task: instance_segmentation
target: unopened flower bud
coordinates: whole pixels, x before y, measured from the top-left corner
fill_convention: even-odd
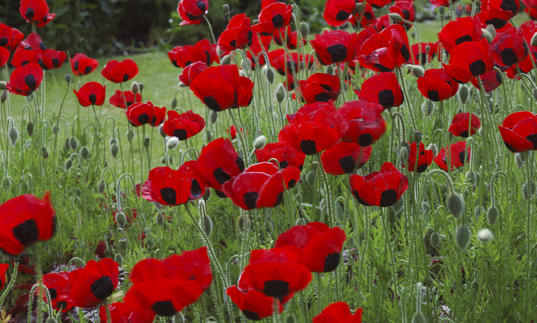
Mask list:
[[[438,146],[434,143],[432,143],[428,145],[426,149],[428,150],[432,150],[433,151],[433,155],[435,155],[435,157],[438,153]]]
[[[32,123],[31,121],[27,123],[26,128],[27,132],[29,136],[32,136],[34,132],[34,126],[33,121]]]
[[[134,131],[132,129],[128,129],[126,133],[127,139],[130,143],[133,140],[134,136]]]
[[[278,102],[279,103],[283,102],[284,98],[285,100],[286,92],[284,86],[280,83],[277,88],[275,94],[276,99]]]
[[[58,124],[54,124],[52,127],[52,131],[54,135],[55,133],[55,135],[59,132],[59,128]]]
[[[135,94],[139,92],[140,88],[139,89],[139,84],[135,81],[134,80],[131,84],[130,90]]]
[[[466,85],[462,85],[459,87],[458,96],[460,101],[463,106],[466,102],[469,96],[469,91],[467,86]]]
[[[71,137],[69,140],[69,144],[71,149],[74,150],[76,150],[78,147],[78,139],[77,141],[76,137]]]
[[[490,43],[492,43],[493,39],[494,39],[490,33],[486,28],[482,28],[484,29],[481,29],[483,37],[484,38]]]
[[[418,143],[422,143],[421,142],[423,138],[421,137],[423,137],[421,132],[419,131],[415,131],[414,134],[414,142]]]
[[[499,212],[495,205],[491,205],[487,211],[487,218],[490,224],[493,225],[496,221],[499,215]]]
[[[81,153],[82,158],[87,159],[89,158],[90,154],[89,148],[87,146],[83,146],[80,151],[80,155]]]
[[[106,187],[106,185],[104,181],[104,180],[101,179],[98,184],[97,186],[98,192],[102,194],[104,191]]]
[[[402,21],[402,17],[397,13],[393,12],[388,14],[389,17],[392,22],[393,23],[397,23],[401,21]]]
[[[42,147],[41,150],[42,157],[45,159],[49,158],[49,153],[46,147]]]
[[[275,73],[273,68],[268,66],[269,65],[265,65],[263,68],[263,71],[268,81],[272,84],[274,81],[275,77]]]
[[[477,234],[478,239],[485,243],[489,242],[493,237],[493,234],[489,229],[485,228],[478,231]]]
[[[2,181],[2,188],[3,186],[4,190],[8,190],[10,189],[12,184],[12,180],[8,177],[5,177]]]
[[[453,216],[457,217],[461,216],[464,212],[465,206],[464,198],[460,194],[456,193],[452,192],[454,193],[449,194],[446,199],[446,206],[447,208]]]
[[[425,100],[421,106],[421,109],[424,116],[428,116],[432,114],[434,112],[435,106],[434,102],[430,100]]]
[[[412,65],[410,66],[412,74],[417,78],[424,76],[424,74],[425,72],[423,67],[419,65]]]
[[[250,219],[249,218],[247,214],[243,215],[241,215],[237,217],[237,228],[240,232],[244,232],[245,231],[247,226],[249,226]]]
[[[176,147],[179,143],[179,139],[177,137],[173,136],[174,137],[169,137],[166,142],[166,144],[168,149],[172,149]]]
[[[6,90],[7,88],[7,83],[4,81],[0,81],[0,90]]]
[[[143,145],[146,148],[148,148],[150,144],[150,137],[147,136],[144,138]]]
[[[457,227],[455,232],[455,236],[458,247],[462,249],[466,248],[467,245],[469,241],[471,233],[469,228],[465,225],[460,225],[462,226]]]
[[[232,54],[229,54],[221,58],[221,65],[229,65],[231,62],[232,58]]]
[[[7,100],[8,96],[8,93],[5,89],[0,96],[0,102],[3,103]]]
[[[66,73],[68,74],[65,74],[64,78],[67,83],[70,84],[72,80],[72,77],[70,73]]]
[[[114,158],[118,155],[119,151],[119,146],[116,144],[112,144],[110,147],[110,149],[111,153]]]
[[[138,83],[139,91],[142,92],[143,92],[144,88],[144,83],[140,82]]]
[[[261,135],[254,140],[253,145],[254,149],[261,149],[265,146],[266,142],[266,137],[262,135]]]
[[[170,103],[170,105],[171,109],[175,110],[177,107],[177,102],[178,104],[177,98],[174,97]]]
[[[302,21],[301,23],[300,21],[299,27],[300,35],[304,38],[306,38],[309,34],[310,31],[310,27],[308,23],[304,21]]]
[[[418,308],[414,314],[412,318],[411,323],[426,323],[427,321],[423,313]]]
[[[477,173],[473,171],[469,171],[466,175],[466,179],[474,188],[477,185],[478,177]]]
[[[12,145],[15,145],[18,139],[19,135],[19,133],[16,127],[14,126],[13,126],[9,128],[8,134],[9,138]]]
[[[486,27],[487,31],[489,32],[493,39],[496,37],[496,29],[493,24],[488,24]]]
[[[119,227],[124,228],[127,222],[127,218],[125,214],[121,211],[116,214],[116,218],[115,219]]]
[[[430,236],[429,239],[430,245],[434,248],[438,248],[440,245],[441,239],[439,234],[435,231],[433,231]]]
[[[210,115],[210,120],[212,124],[216,123],[218,116],[217,112],[213,110],[211,110]]]
[[[64,150],[66,151],[70,150],[70,143],[69,138],[66,138],[64,144]]]
[[[65,165],[64,165],[66,170],[69,170],[72,166],[73,163],[72,159],[69,158],[65,163]]]
[[[212,219],[209,216],[205,215],[200,216],[199,225],[204,231],[207,236],[210,236],[213,230],[213,223]]]

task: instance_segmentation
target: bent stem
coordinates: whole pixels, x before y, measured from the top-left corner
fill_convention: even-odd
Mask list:
[[[13,287],[17,278],[18,268],[19,263],[20,262],[16,261],[14,263],[14,269],[10,280],[8,284],[5,288],[4,291],[0,297],[0,308],[2,308],[3,303],[7,297],[7,296]]]

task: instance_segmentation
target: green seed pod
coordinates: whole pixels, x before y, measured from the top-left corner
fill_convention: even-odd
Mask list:
[[[119,152],[119,146],[116,144],[112,144],[110,147],[110,149],[111,153],[114,158],[117,157],[117,156]]]
[[[536,186],[534,182],[532,181],[528,181],[524,183],[522,187],[522,192],[525,199],[531,199],[535,193],[536,189]]]
[[[446,206],[452,215],[458,218],[460,216],[464,213],[465,205],[464,199],[462,195],[452,192],[454,193],[449,194],[446,199]]]
[[[493,225],[494,225],[495,222],[499,215],[499,212],[495,205],[492,205],[488,208],[487,213],[487,218],[490,224]]]
[[[485,228],[478,231],[477,234],[478,239],[485,243],[489,242],[493,237],[493,234],[489,229]]]
[[[211,109],[210,116],[210,120],[212,124],[216,123],[217,119],[218,119],[218,115],[216,111],[212,110]]]
[[[300,33],[303,38],[307,38],[309,34],[310,30],[310,27],[308,23],[304,21],[301,21],[299,25],[299,29]]]
[[[77,141],[76,137],[71,137],[69,140],[69,144],[71,149],[73,150],[77,150],[78,146],[78,139]]]
[[[279,103],[283,102],[286,96],[286,93],[285,88],[282,83],[280,83],[277,88],[275,92],[275,97],[278,102]]]
[[[135,81],[134,80],[131,84],[130,88],[131,92],[135,93],[135,94],[139,92],[140,88],[139,89],[139,84]]]
[[[66,170],[69,170],[72,166],[73,163],[72,158],[71,160],[70,158],[66,160],[65,165],[64,165]]]
[[[171,109],[175,110],[177,108],[177,104],[178,104],[177,98],[174,97],[171,101],[170,104]]]
[[[441,239],[439,234],[435,231],[433,231],[430,236],[429,239],[430,245],[434,248],[438,248],[440,245]]]
[[[16,127],[15,126],[11,126],[8,132],[8,134],[10,141],[13,146],[15,145],[18,139],[19,135],[19,133]]]
[[[34,132],[34,126],[33,121],[32,123],[31,121],[27,123],[26,128],[27,132],[29,136],[32,136]]]
[[[455,232],[455,236],[458,247],[462,249],[466,248],[467,245],[469,241],[471,233],[469,228],[465,225],[460,225],[462,226],[457,227]]]
[[[82,158],[87,159],[89,158],[90,154],[89,148],[87,146],[83,146],[80,151],[80,155],[81,153]]]
[[[116,214],[116,218],[115,219],[117,223],[120,228],[124,228],[127,222],[127,218],[125,214],[121,211]]]
[[[412,318],[411,323],[426,323],[427,321],[424,315],[421,311],[422,310],[417,310],[414,314]]]
[[[148,148],[150,144],[150,137],[147,136],[144,138],[143,145],[146,148]]]
[[[98,184],[97,186],[98,192],[102,194],[103,193],[104,193],[106,186],[105,181],[101,179]]]
[[[422,103],[421,108],[423,115],[428,116],[429,116],[434,112],[435,108],[435,104],[433,101],[429,100],[426,100]]]
[[[259,150],[257,149],[261,149],[265,146],[266,142],[266,137],[262,135],[261,135],[254,140],[253,145],[254,149]]]
[[[179,139],[178,138],[174,136],[175,137],[169,137],[166,142],[167,147],[168,149],[172,149],[176,147],[179,143]]]
[[[126,133],[127,139],[129,142],[133,142],[132,141],[134,137],[134,131],[132,129],[128,129]]]
[[[43,146],[41,149],[41,154],[44,159],[50,158],[49,157],[49,153],[46,147]]]
[[[210,236],[213,230],[213,223],[212,219],[209,216],[203,215],[200,218],[198,225],[199,223],[199,225],[204,231],[207,236]]]
[[[7,83],[4,81],[0,81],[0,90],[6,90],[7,88]]]
[[[461,85],[457,94],[462,105],[463,103],[463,106],[466,102],[469,96],[469,91],[467,86],[465,85]]]

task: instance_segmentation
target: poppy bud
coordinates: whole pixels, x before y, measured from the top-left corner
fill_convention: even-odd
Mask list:
[[[426,116],[428,116],[432,114],[435,108],[435,105],[433,101],[429,100],[425,100],[421,106],[422,113]]]
[[[18,139],[19,135],[19,133],[16,127],[14,126],[13,126],[9,129],[8,134],[9,138],[12,145],[15,145]]]
[[[132,129],[128,129],[126,133],[127,140],[130,142],[133,140],[134,135],[134,131]]]
[[[271,85],[274,81],[275,77],[274,69],[270,67],[267,66],[269,65],[265,65],[263,68],[263,71],[267,79]]]
[[[144,83],[140,82],[139,81],[138,85],[140,92],[143,92],[144,87]]]
[[[478,231],[477,234],[478,239],[485,243],[489,242],[493,237],[493,233],[488,229],[486,228]]]
[[[32,123],[31,121],[27,123],[26,128],[27,132],[29,136],[32,136],[34,132],[34,126],[33,121]]]
[[[139,89],[139,84],[135,81],[134,80],[131,84],[130,90],[135,94],[139,92],[140,88]]]
[[[280,83],[277,88],[275,94],[276,99],[278,102],[279,103],[283,102],[284,98],[285,100],[286,93],[285,89],[282,83]]]
[[[230,5],[226,3],[227,4],[223,4],[222,7],[223,12],[226,16],[230,14]]]
[[[419,131],[415,131],[414,134],[414,142],[419,143],[422,141],[422,133]]]
[[[83,158],[86,159],[89,157],[90,153],[89,148],[87,146],[83,146],[81,149],[80,153]]]
[[[64,144],[64,150],[68,151],[69,149],[70,151],[70,147],[69,138],[66,138]]]
[[[5,190],[9,190],[12,184],[12,180],[8,177],[5,177],[2,182],[2,186]]]
[[[67,83],[70,84],[72,80],[72,78],[71,74],[67,73],[68,74],[65,74],[64,78]]]
[[[434,248],[438,248],[440,244],[441,241],[440,236],[436,231],[433,231],[430,236],[429,239],[430,245]]]
[[[536,186],[534,182],[532,181],[528,181],[524,183],[522,187],[522,191],[524,198],[528,200],[529,199],[534,195],[536,190]]]
[[[127,222],[127,219],[125,214],[121,211],[117,213],[115,219],[117,223],[120,228],[124,228]]]
[[[469,241],[471,232],[469,228],[465,225],[461,225],[456,228],[455,235],[456,241],[459,248],[464,249],[467,245]]]
[[[447,196],[446,201],[446,206],[452,215],[458,218],[460,216],[464,213],[465,205],[464,199],[461,194],[456,193],[452,193]]]
[[[245,230],[247,225],[249,225],[250,218],[249,220],[248,215],[244,214],[246,215],[241,215],[238,217],[237,218],[237,228],[240,232],[244,232]]]
[[[420,309],[417,309],[412,318],[411,323],[426,323],[427,321],[424,315],[421,311]]]
[[[404,207],[404,203],[403,199],[399,199],[390,207],[393,212],[397,215],[398,215],[403,211]]]
[[[221,61],[221,65],[229,65],[231,62],[232,58],[232,54],[228,54],[230,55],[227,55],[223,57],[222,57]]]
[[[68,160],[66,161],[64,167],[65,165],[66,170],[69,170],[72,166],[73,162],[72,159],[68,158],[70,159],[66,159]]]
[[[410,65],[410,69],[413,75],[417,78],[424,76],[425,72],[422,66],[418,65]]]
[[[496,29],[493,24],[488,24],[486,27],[487,31],[489,32],[493,39],[496,37]]]
[[[212,133],[210,131],[206,131],[206,136],[207,142],[211,142],[212,140]]]
[[[493,39],[494,39],[487,29],[481,29],[483,37],[484,38],[490,43],[492,43]]]
[[[522,168],[525,162],[525,159],[522,155],[522,153],[516,153],[515,156],[515,161],[518,168]]]
[[[0,81],[0,90],[6,90],[7,88],[7,83],[4,81]]]
[[[4,90],[1,95],[0,98],[0,102],[3,103],[7,100],[8,94],[9,93],[5,90]]]
[[[167,136],[167,135],[164,130],[164,124],[162,124],[158,127],[159,131],[159,135],[160,134],[162,138],[166,138]]]
[[[176,98],[174,97],[170,103],[170,105],[171,109],[175,110],[177,108],[177,104],[178,102]]]
[[[178,145],[179,141],[177,137],[173,136],[174,137],[169,137],[166,142],[167,147],[168,149],[172,149],[176,147]]]
[[[105,182],[101,179],[98,184],[97,186],[98,192],[102,194],[104,191],[106,187],[106,186]]]
[[[211,110],[210,117],[211,124],[212,122],[213,124],[216,123],[218,116],[216,111]]]
[[[397,23],[401,21],[402,21],[402,17],[397,13],[393,12],[388,14],[389,17],[392,22],[393,23]]]
[[[265,146],[266,142],[266,137],[262,135],[261,135],[254,140],[253,145],[254,149],[261,149]]]
[[[59,126],[56,124],[55,123],[52,127],[52,131],[54,135],[55,134],[56,135],[59,131]]]
[[[356,3],[356,11],[357,15],[361,15],[365,10],[365,4],[361,2],[357,2],[359,3]]]
[[[463,105],[465,104],[467,100],[469,95],[469,91],[466,85],[462,85],[459,87],[458,96],[460,101]]]
[[[473,171],[469,171],[466,175],[466,180],[474,187],[476,186],[478,179],[478,175]]]
[[[209,216],[205,215],[200,216],[199,225],[204,231],[207,236],[210,236],[213,230],[213,223],[212,219]]]
[[[334,75],[334,69],[332,65],[330,65],[326,67],[326,74]]]
[[[116,157],[119,151],[119,149],[118,145],[114,143],[110,147],[111,153],[113,157]]]
[[[46,147],[42,147],[41,152],[43,158],[46,159],[49,157],[49,153]]]
[[[487,211],[487,218],[490,224],[493,225],[499,215],[499,212],[495,205],[491,205]]]
[[[438,146],[436,144],[432,143],[428,145],[426,149],[428,150],[432,150],[434,155],[436,156],[438,153]]]
[[[300,33],[303,38],[305,38],[309,35],[310,29],[310,27],[308,23],[304,21],[302,21],[301,23],[300,21],[299,27]]]
[[[150,144],[150,137],[147,136],[144,138],[143,145],[146,148],[148,148]]]
[[[78,147],[78,139],[77,141],[76,137],[71,137],[69,140],[69,144],[71,149],[74,150],[76,150]]]
[[[293,316],[292,314],[288,316],[286,322],[287,323],[295,323],[296,321],[295,316],[294,318],[294,314]]]

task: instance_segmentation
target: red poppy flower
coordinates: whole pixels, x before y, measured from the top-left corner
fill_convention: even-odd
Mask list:
[[[420,77],[417,81],[419,90],[422,95],[427,98],[433,101],[440,101],[445,100],[453,96],[457,93],[459,87],[458,83],[453,80],[444,69],[440,68],[441,69],[430,69],[425,72],[424,76]]]
[[[179,80],[185,85],[189,87],[192,82],[194,78],[198,76],[201,72],[205,71],[208,67],[206,63],[202,62],[196,62],[187,66],[179,76]]]
[[[534,57],[532,61],[532,58],[530,55],[527,55],[525,59],[522,61],[505,69],[505,75],[512,79],[516,79],[516,80],[520,79],[520,73],[524,73],[528,74],[534,67],[533,60],[536,58]],[[535,51],[531,56],[535,56]],[[492,79],[493,84],[496,83]]]
[[[265,65],[265,56],[260,54],[263,52],[267,53],[268,52],[273,38],[272,35],[268,36],[266,35],[262,35],[254,31],[253,30],[252,42],[247,51],[247,55],[251,62],[252,70],[257,64],[261,65]]]
[[[252,43],[252,39],[253,33],[251,29],[251,23],[250,18],[243,13],[234,16],[230,19],[228,24],[226,28],[220,35],[217,42],[218,48],[223,55],[227,55],[232,51],[236,49],[240,49],[244,48]]]
[[[356,34],[340,30],[334,31],[326,31],[321,34],[317,34],[313,40],[311,40],[311,44],[314,49],[319,60],[324,65],[328,65],[339,62],[349,62],[353,60],[358,47],[357,46],[358,38]]]
[[[391,12],[389,13],[395,13],[399,14],[402,18],[409,22],[414,22],[415,18],[415,16],[414,1],[400,0],[396,0],[394,5],[390,7],[389,11]],[[401,22],[404,27],[408,29],[412,26],[412,25],[406,22]]]
[[[5,47],[6,49],[9,48],[12,36],[12,28],[6,24],[0,23],[0,47]]]
[[[252,92],[254,84],[250,79],[240,76],[237,65],[221,65],[223,66],[210,67],[196,76],[190,85],[190,88],[199,99],[210,109],[216,111],[222,111],[231,108],[245,107],[249,105],[252,99]]]
[[[528,56],[528,49],[526,45],[525,40],[521,32],[518,32],[515,28],[510,25],[501,32],[497,32],[496,36],[493,41],[490,48],[493,55],[494,63],[498,65],[507,67],[523,61]]]
[[[195,62],[203,62],[210,66],[214,62],[220,62],[216,53],[216,45],[212,45],[207,38],[199,41],[194,45],[177,46],[168,52],[168,56],[170,60],[175,67],[179,67],[184,68]]]
[[[115,83],[120,83],[129,81],[137,75],[139,71],[137,65],[132,59],[126,59],[120,62],[112,60],[107,63],[101,73],[103,77]]]
[[[227,139],[219,138],[211,142],[203,148],[198,159],[198,166],[197,170],[207,183],[211,187],[218,191],[222,192],[222,184],[223,184],[239,174],[244,170],[244,163],[242,159],[235,150],[231,142]]]
[[[411,59],[413,64],[425,65],[426,63],[430,63],[434,59],[437,54],[438,50],[438,43],[419,43],[411,45],[411,49],[413,56]]]
[[[364,8],[364,10],[361,16],[360,26],[365,28],[366,27],[373,24],[376,20],[375,13],[372,6],[370,5],[371,4],[365,3]],[[357,23],[357,20],[360,15],[354,14],[353,14],[351,20],[350,18],[350,22],[354,25],[358,24]],[[361,46],[357,46],[358,49]]]
[[[419,173],[424,172],[428,167],[432,163],[434,155],[432,150],[426,150],[423,143],[419,142],[419,153],[417,148],[418,146],[416,142],[411,142],[413,143],[409,144],[410,150],[408,154],[408,159],[407,163],[402,165],[411,172],[415,171]]]
[[[333,75],[321,73],[317,73],[310,76],[307,80],[303,81],[299,81],[300,92],[306,103],[311,103],[320,101],[325,102],[332,100],[336,100],[339,94],[340,90],[340,82],[339,77]]]
[[[66,53],[63,51],[59,51],[52,49],[47,49],[43,51],[43,60],[41,65],[43,69],[47,70],[54,69],[61,67],[65,61],[67,57]]]
[[[521,152],[529,150],[537,150],[537,118],[533,113],[526,111],[519,112],[516,112],[511,114],[504,119],[503,124],[499,126],[500,133],[505,144],[508,149],[513,152]]]
[[[483,37],[481,29],[478,23],[474,17],[462,17],[450,22],[444,26],[438,34],[439,41],[441,42],[446,51],[450,52],[455,46],[465,42],[474,41],[480,41]]]
[[[10,57],[10,53],[8,49],[4,47],[0,47],[0,68],[4,66],[8,61]]]
[[[74,306],[74,302],[71,296],[71,286],[70,273],[66,272],[62,272],[58,273],[49,273],[42,276],[43,284],[47,287],[51,300],[53,308],[57,310],[60,310],[64,313],[70,311]],[[46,300],[45,294],[43,297]]]
[[[284,309],[279,300],[275,299],[253,289],[249,289],[246,291],[242,291],[234,285],[226,289],[226,293],[232,301],[242,312],[249,320],[257,321],[273,315],[274,311],[274,301],[278,302],[278,309],[279,313],[282,313]]]
[[[0,249],[6,253],[12,255],[18,255],[27,247],[31,246],[38,241],[47,241],[53,237],[55,230],[55,213],[50,202],[49,192],[46,192],[43,199],[39,199],[29,194],[25,194],[11,199],[0,205],[0,212],[3,216],[0,217]]]
[[[294,73],[296,75],[300,69],[304,67],[305,61],[307,64],[311,63],[309,57],[301,55],[295,52],[291,52],[289,56],[284,49],[277,49],[268,53],[269,60],[271,65],[275,68],[277,72],[283,76],[286,75],[292,77]]]
[[[6,283],[6,274],[9,268],[9,264],[0,263],[0,290],[3,289]]]
[[[512,16],[512,12],[507,10],[490,8],[492,9],[482,11],[476,15],[477,19],[480,21],[481,25],[485,26],[489,24],[493,25],[496,30],[500,29],[504,27]]]
[[[290,123],[310,122],[329,127],[337,131],[339,136],[343,136],[348,129],[348,125],[345,119],[338,114],[333,103],[331,102],[314,102],[314,103],[303,105],[295,114],[288,114],[287,118]]]
[[[282,46],[286,45],[288,49],[294,50],[297,48],[298,44],[298,38],[297,31],[292,31],[290,25],[286,26],[288,27],[281,28],[278,30],[274,32],[273,37],[274,40],[277,45]],[[302,37],[302,41],[303,45],[306,44],[306,39]]]
[[[178,170],[174,170],[168,167],[158,167],[154,168],[149,172],[149,176],[141,188],[142,197],[146,200],[156,202],[163,205],[169,205],[174,206],[183,204],[191,200],[199,199],[205,193],[205,183],[196,173],[196,161],[191,161],[183,164]]]
[[[321,156],[322,165],[325,172],[334,175],[340,175],[354,172],[354,170],[361,168],[369,159],[372,150],[371,146],[361,147],[358,143],[350,142],[339,142],[325,151]]]
[[[406,32],[401,25],[393,24],[376,34],[374,34],[365,41],[361,47],[359,53],[359,60],[361,65],[375,71],[386,72],[392,71],[395,67],[400,67],[410,59],[409,44]]]
[[[11,51],[15,51],[15,50],[23,40],[24,39],[24,35],[21,31],[16,28],[11,28],[11,39],[8,46],[6,47]]]
[[[404,100],[403,94],[395,73],[391,72],[385,72],[373,76],[366,80],[362,85],[361,90],[356,92],[360,99],[371,102],[381,104],[386,109],[401,105]]]
[[[485,92],[490,92],[494,90],[499,87],[502,83],[502,73],[495,69],[491,70],[491,71],[479,76]],[[477,89],[481,88],[480,87],[479,83],[476,77],[471,80],[473,86]],[[516,65],[515,66],[511,66],[516,69]],[[518,65],[519,67],[522,65]],[[533,63],[530,64],[533,65]]]
[[[164,122],[163,129],[165,133],[169,136],[174,136],[181,140],[185,140],[199,133],[205,126],[205,121],[200,115],[196,114],[190,110],[184,113],[180,114],[172,110],[168,110],[168,119]]]
[[[481,125],[480,121],[478,117],[472,113],[470,118],[470,113],[457,113],[454,117],[451,124],[449,128],[449,132],[455,136],[464,137],[475,134]]]
[[[149,124],[154,127],[159,126],[164,120],[166,113],[166,108],[164,107],[160,108],[155,106],[150,101],[146,103],[135,103],[129,106],[126,112],[127,117],[130,123],[135,127],[147,124]]]
[[[312,222],[305,225],[297,225],[279,235],[274,248],[291,247],[296,248],[297,253],[301,256],[301,261],[311,272],[329,272],[335,270],[339,264],[341,256],[341,252],[346,236],[344,231],[338,227],[330,228],[325,223],[316,222]]]
[[[111,323],[153,323],[155,315],[152,311],[142,311],[133,307],[127,303],[116,302],[112,304],[107,305],[110,312],[110,317]],[[106,311],[105,304],[99,308],[99,314],[101,322],[107,322],[108,317]]]
[[[434,159],[435,163],[444,171],[448,171],[448,163],[452,164],[451,165],[451,170],[464,166],[465,163],[470,160],[470,153],[471,155],[470,147],[467,147],[465,141],[460,141],[449,146],[450,154],[450,161],[448,161],[446,154],[446,148],[442,148],[438,154]]]
[[[234,140],[237,136],[237,131],[234,125],[231,125],[229,129],[225,129],[227,130],[225,131],[229,133],[232,140]]]
[[[278,298],[282,298],[306,288],[312,278],[310,270],[300,262],[300,257],[296,252],[289,248],[274,248],[269,250],[260,249],[251,251],[249,263],[243,271],[239,279],[238,288],[242,290],[247,290],[251,288],[263,293],[267,296]]]
[[[537,9],[535,8],[530,7],[526,6],[524,9],[524,12],[531,18],[529,19],[536,20],[537,18]]]
[[[142,99],[141,94],[139,93],[134,94],[134,93],[130,91],[126,91],[122,92],[120,90],[116,90],[115,94],[114,95],[110,97],[109,102],[110,104],[119,108],[123,108],[124,109],[131,106],[132,104],[136,103],[140,103]]]
[[[98,65],[98,60],[94,59],[88,57],[84,54],[79,53],[74,56],[71,60],[71,67],[74,74],[78,76],[88,75],[96,69]]]
[[[19,12],[23,18],[29,23],[35,23],[37,27],[43,27],[55,18],[56,14],[49,12],[49,8],[46,0],[21,0],[20,3]]]
[[[180,0],[178,4],[177,11],[179,15],[182,20],[180,24],[181,26],[186,25],[201,24],[203,16],[207,15],[209,7],[209,0]]]
[[[346,142],[354,142],[360,144],[360,146],[369,146],[379,139],[386,132],[386,123],[381,114],[384,109],[382,105],[376,103],[364,101],[348,101],[338,110],[338,114],[348,121],[349,127],[342,139]]]
[[[38,64],[32,62],[22,66],[17,67],[11,72],[10,80],[7,84],[7,89],[12,93],[25,96],[29,95],[38,88],[42,80],[43,76],[43,72],[41,68]]]
[[[350,175],[350,184],[352,193],[358,201],[360,203],[367,206],[371,205],[385,207],[395,204],[408,187],[408,178],[398,170],[397,170],[393,164],[389,162],[385,162],[382,166],[380,172],[373,172],[366,176],[354,175]]]
[[[280,170],[273,163],[263,162],[251,166],[242,173],[234,177],[222,185],[222,189],[226,196],[230,198],[234,204],[246,210],[257,208],[271,207],[275,207],[282,201],[283,193],[286,189],[294,186],[300,178],[300,169],[290,166]]]
[[[376,9],[379,9],[393,2],[393,0],[366,0],[367,4],[368,3]]]
[[[262,9],[258,17],[259,22],[251,28],[262,35],[271,35],[277,30],[281,28],[286,27],[290,23],[292,16],[293,6],[280,2],[275,2],[263,8]]]
[[[313,318],[313,323],[362,323],[362,308],[357,309],[354,314],[352,314],[348,305],[344,302],[337,302],[331,304],[324,309],[320,314]]]
[[[85,267],[71,272],[69,277],[71,281],[71,295],[76,307],[88,308],[95,307],[105,300],[113,293],[118,284],[118,264],[113,260],[109,258],[105,258],[97,262],[91,259]]]
[[[258,162],[268,162],[272,159],[276,159],[279,163],[279,167],[283,169],[289,166],[295,167],[301,169],[303,165],[305,158],[305,154],[293,148],[289,145],[285,143],[279,142],[266,144],[264,148],[255,150],[255,152]]]
[[[519,0],[485,0],[481,2],[481,11],[484,11],[494,9],[499,9],[503,10],[508,11],[511,13],[511,17],[515,16],[518,13],[520,5]]]
[[[335,27],[341,26],[346,22],[352,18],[353,13],[355,9],[356,4],[354,0],[327,0],[325,4],[323,16],[328,25]]]
[[[134,285],[148,281],[157,277],[196,282],[201,290],[204,291],[210,287],[213,277],[210,265],[210,260],[207,251],[207,247],[202,247],[194,250],[184,251],[179,255],[172,255],[162,260],[151,258],[145,259],[137,263],[131,271],[130,278]]]
[[[99,106],[104,104],[105,96],[105,86],[104,86],[97,82],[88,82],[81,87],[78,91],[74,90],[73,91],[77,97],[79,102],[83,107],[87,107],[91,105],[95,105]]]
[[[493,66],[493,61],[489,43],[484,39],[477,41],[472,41],[464,42],[454,47],[451,51],[449,65],[443,65],[450,77],[460,83],[465,83],[471,80],[475,76],[482,75],[492,70]]]

